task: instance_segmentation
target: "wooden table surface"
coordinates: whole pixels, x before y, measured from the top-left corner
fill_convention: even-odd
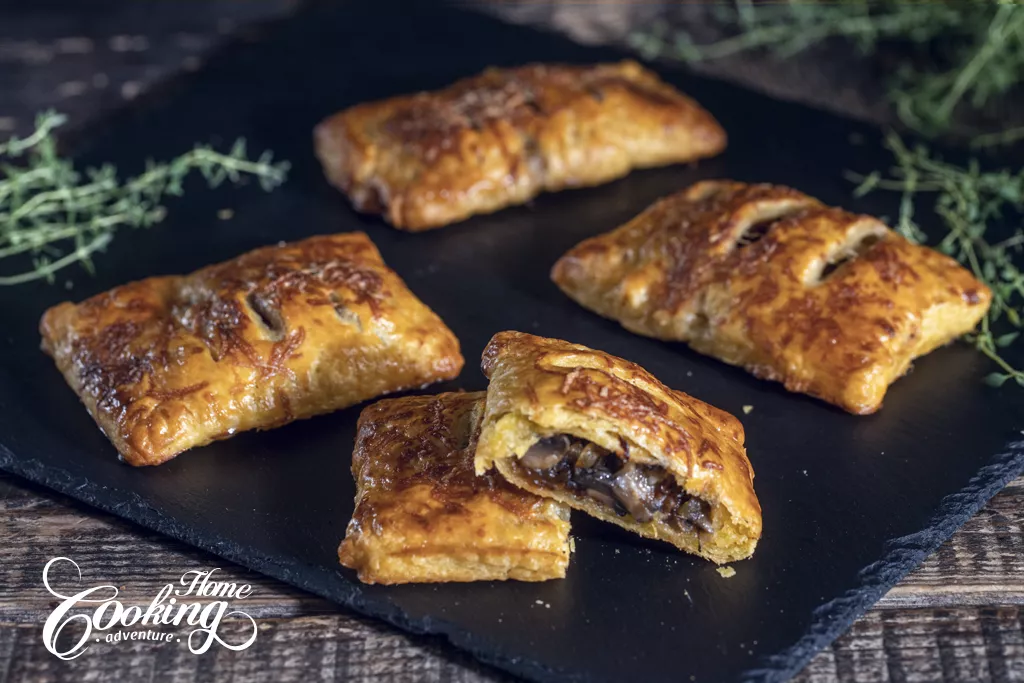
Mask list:
[[[334,605],[11,476],[0,474],[0,683],[28,681],[354,681],[499,681],[509,677],[476,663],[438,638],[412,636],[350,613]],[[818,654],[796,681],[1024,681],[1024,477],[1012,483],[828,649]],[[251,23],[293,11],[290,0],[210,1],[189,3],[190,12],[177,12],[168,0],[140,4],[122,0],[70,1],[0,6],[0,132],[29,130],[32,113],[52,105],[70,113],[74,124],[81,127],[180,70],[197,69],[220,43]],[[41,625],[56,603],[41,584],[42,565],[55,556],[71,556],[81,565],[85,584],[110,583],[123,587],[126,595],[147,599],[189,569],[220,567],[225,580],[252,584],[245,608],[259,623],[260,634],[254,646],[239,653],[216,647],[200,657],[183,648],[133,642],[97,648],[70,662],[60,661],[43,648]],[[851,68],[849,60],[817,57],[780,64],[757,58],[739,58],[705,68],[710,72],[782,95],[884,123],[888,119],[869,69]],[[594,42],[619,42],[633,27],[667,12],[658,3],[552,3],[537,1],[493,6],[507,19],[563,30],[577,39]],[[673,21],[700,21],[677,14],[692,11],[674,6]]]

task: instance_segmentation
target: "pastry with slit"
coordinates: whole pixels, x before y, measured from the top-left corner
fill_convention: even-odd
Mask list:
[[[872,217],[830,207],[798,191],[782,186],[707,180],[660,201],[623,226],[578,244],[558,261],[551,272],[554,282],[575,301],[641,335],[688,343],[693,349],[747,369],[758,377],[781,382],[788,390],[813,395],[857,415],[877,412],[890,385],[909,370],[912,361],[972,330],[987,312],[992,297],[988,288],[952,258],[911,242]]]
[[[753,554],[762,529],[761,509],[753,488],[753,471],[744,448],[744,429],[734,416],[683,393],[669,388],[632,362],[577,344],[510,331],[495,335],[484,351],[482,367],[489,380],[485,413],[475,459],[478,474],[494,469],[514,485],[541,496],[547,497],[648,538],[663,540],[683,550],[721,564],[745,558]]]
[[[720,153],[726,145],[725,133],[712,116],[692,100],[633,61],[585,66],[533,64],[516,68],[491,68],[441,89],[356,105],[324,120],[315,130],[315,149],[330,182],[345,192],[358,210],[382,215],[394,227],[414,232],[434,228],[530,200],[541,192],[595,185],[624,176],[633,169],[693,161]]]
[[[513,486],[496,473],[474,474],[474,456],[484,405],[485,392],[406,397],[379,401],[365,409],[360,417],[352,467],[357,490],[355,509],[339,551],[340,563],[357,571],[360,580],[367,583],[459,582],[493,580],[540,581],[564,577],[570,556],[569,507]]]
[[[363,233],[316,236],[298,242],[260,248],[229,261],[201,269],[189,275],[153,277],[114,288],[78,304],[64,302],[46,311],[40,323],[43,349],[52,356],[66,380],[125,461],[133,465],[158,465],[186,450],[251,429],[266,429],[349,406],[380,395],[456,377],[463,364],[457,339],[436,314],[413,295],[398,275],[386,266],[372,241]]]

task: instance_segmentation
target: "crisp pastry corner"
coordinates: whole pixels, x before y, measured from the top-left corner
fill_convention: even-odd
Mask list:
[[[564,577],[571,550],[568,507],[515,487],[494,473],[477,476],[472,466],[485,394],[481,392],[415,396],[382,400],[366,408],[360,417],[352,466],[357,492],[354,512],[338,552],[340,563],[358,572],[359,580],[368,583],[452,582],[498,580],[540,581]]]
[[[752,555],[761,532],[761,510],[752,486],[753,472],[743,446],[743,428],[735,417],[664,385],[640,367],[622,359],[579,345],[517,332],[501,332],[490,341],[483,355],[483,372],[490,378],[483,424],[475,457],[476,471],[485,473],[493,467],[511,483],[542,496],[547,496],[646,537],[664,540],[686,551],[722,564]]]
[[[629,61],[583,66],[559,64],[530,64],[515,68],[491,68],[441,89],[358,104],[325,119],[314,130],[315,151],[330,182],[346,193],[357,210],[381,214],[394,227],[409,231],[428,230],[528,201],[542,192],[595,185],[617,179],[634,169],[689,162],[717,154],[726,146],[726,135],[717,121],[697,103],[636,62]]]
[[[707,180],[661,200],[619,228],[581,243],[562,256],[552,269],[552,279],[571,299],[637,333],[665,340],[686,342],[697,351],[745,368],[760,378],[782,382],[788,390],[813,395],[857,415],[877,412],[890,385],[907,372],[912,361],[972,330],[988,311],[992,292],[954,259],[911,242],[872,217],[830,207],[790,187]]]
[[[42,346],[124,460],[133,465],[158,465],[189,449],[251,429],[266,429],[352,405],[379,395],[456,377],[464,364],[457,338],[384,262],[372,241],[364,233],[343,233],[261,248],[186,275],[155,277],[123,285],[77,304],[63,303],[48,310],[41,318]]]

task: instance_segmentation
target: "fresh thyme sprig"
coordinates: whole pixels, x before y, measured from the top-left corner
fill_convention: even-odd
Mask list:
[[[850,179],[859,183],[855,192],[860,196],[876,189],[901,192],[900,216],[894,228],[913,242],[925,242],[927,237],[914,219],[915,200],[922,193],[935,194],[934,211],[941,217],[948,232],[935,244],[935,248],[958,259],[992,290],[993,297],[991,309],[977,331],[968,337],[976,347],[1002,369],[991,374],[985,380],[998,387],[1010,379],[1024,387],[1024,370],[1015,367],[1001,355],[1000,350],[1012,344],[1019,336],[1024,316],[1024,275],[1017,263],[1024,252],[1024,231],[1019,230],[1001,241],[992,241],[988,234],[990,224],[1006,217],[1008,210],[1019,215],[1024,208],[1024,170],[1014,172],[1009,170],[983,171],[974,158],[964,167],[942,161],[921,144],[910,149],[896,133],[889,133],[885,143],[895,156],[895,164],[888,176],[876,172],[865,176],[849,173]],[[994,329],[998,323],[1009,331],[997,335]]]
[[[263,188],[268,191],[284,182],[288,168],[287,162],[274,162],[270,152],[264,152],[255,162],[248,159],[244,140],[239,139],[226,155],[201,145],[167,163],[148,162],[143,173],[121,182],[113,166],[107,165],[78,172],[71,161],[59,155],[53,131],[66,122],[65,116],[48,111],[37,118],[35,132],[23,139],[14,138],[0,146],[0,260],[23,254],[32,254],[33,269],[0,276],[0,285],[14,285],[40,279],[54,280],[55,273],[76,263],[93,272],[92,255],[109,245],[119,227],[148,227],[161,221],[167,212],[162,202],[166,196],[181,196],[185,178],[197,169],[212,188],[228,180],[237,185],[245,175],[255,177]]]
[[[889,84],[890,97],[901,120],[912,129],[933,135],[950,129],[955,111],[963,104],[980,110],[991,100],[1024,82],[1024,9],[1017,0],[958,2],[907,2],[903,0],[849,0],[842,2],[791,0],[781,3],[756,3],[749,0],[738,0],[719,9],[718,19],[737,33],[711,44],[697,45],[686,31],[675,30],[663,23],[631,36],[631,44],[648,58],[673,57],[692,62],[712,60],[754,49],[766,49],[780,57],[788,57],[836,37],[852,42],[865,53],[872,53],[880,43],[901,43],[923,47],[925,58],[917,59],[911,55],[894,71]]]

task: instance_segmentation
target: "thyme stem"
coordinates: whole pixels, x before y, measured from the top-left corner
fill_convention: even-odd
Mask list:
[[[287,162],[274,162],[268,151],[255,160],[247,158],[244,140],[238,140],[227,154],[200,145],[167,163],[160,164],[149,162],[141,175],[121,181],[112,165],[87,169],[84,174],[77,171],[71,161],[58,156],[53,132],[67,120],[64,116],[48,111],[37,118],[35,132],[23,139],[14,138],[0,146],[0,260],[30,253],[33,257],[33,268],[12,274],[0,274],[0,286],[20,284],[40,279],[54,280],[55,273],[77,263],[91,271],[93,255],[106,248],[120,227],[148,227],[161,221],[166,213],[164,197],[182,195],[184,179],[197,170],[213,188],[227,180],[237,185],[246,177],[256,178],[264,189],[270,190],[284,182],[288,168]]]
[[[956,111],[963,105],[981,110],[991,99],[1012,90],[1024,82],[1024,8],[1019,0],[956,2],[908,2],[904,0],[869,0],[836,2],[828,0],[793,0],[753,3],[746,0],[735,0],[732,6],[724,4],[716,13],[731,35],[712,43],[697,44],[685,30],[677,30],[661,21],[629,37],[631,45],[648,58],[667,57],[692,62],[715,60],[752,50],[764,49],[783,59],[834,39],[842,39],[871,54],[881,44],[903,46],[898,67],[890,69],[889,96],[902,123],[925,134],[939,134],[951,129]],[[1003,138],[996,134],[987,138],[986,144],[1003,144],[1024,137],[1024,131]]]
[[[1000,354],[999,349],[1007,347],[1017,339],[1024,324],[1024,273],[1017,264],[1017,259],[1024,249],[1024,231],[1019,230],[1006,239],[993,243],[985,236],[990,224],[1005,217],[1007,210],[1021,212],[1024,208],[1024,171],[983,171],[975,159],[963,167],[943,162],[921,145],[909,149],[895,133],[889,133],[884,144],[894,153],[895,163],[886,178],[875,172],[867,176],[849,173],[847,177],[860,184],[854,192],[861,195],[876,189],[901,192],[900,214],[896,229],[913,242],[925,242],[927,237],[914,220],[915,198],[924,193],[935,195],[934,209],[948,230],[935,247],[952,256],[971,269],[975,276],[992,290],[992,306],[977,331],[966,337],[979,350],[1001,369],[985,378],[988,383],[999,386],[1011,379],[1024,387],[1024,370],[1017,368]],[[997,336],[994,330],[997,323],[1008,326],[1009,332]]]

